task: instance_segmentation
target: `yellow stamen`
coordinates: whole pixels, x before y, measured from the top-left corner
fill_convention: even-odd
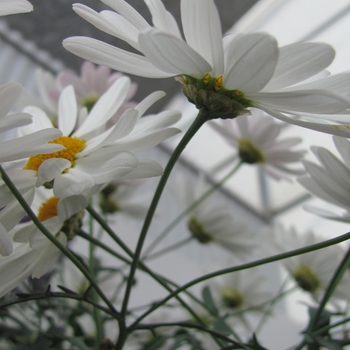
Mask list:
[[[220,76],[216,79],[215,83],[215,87],[214,87],[216,91],[220,90],[222,88],[223,84],[223,78],[224,77]]]
[[[242,91],[238,90],[234,90],[233,93],[233,95],[238,96],[242,95],[244,93]]]
[[[50,198],[40,206],[38,214],[38,219],[42,222],[58,215],[57,205],[60,198],[54,197],[52,197]]]
[[[208,73],[204,76],[203,81],[205,84],[209,84],[207,83],[209,82],[211,77],[210,76]]]
[[[86,144],[85,140],[74,137],[73,138],[65,136],[62,136],[47,143],[59,144],[65,146],[66,148],[60,151],[47,154],[40,154],[29,158],[26,165],[25,165],[24,169],[31,170],[38,170],[40,166],[45,160],[53,158],[63,158],[69,160],[72,168],[75,164],[75,159],[76,154],[80,152],[84,149]]]

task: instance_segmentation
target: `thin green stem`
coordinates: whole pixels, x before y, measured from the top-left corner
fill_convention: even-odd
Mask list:
[[[216,183],[200,197],[194,202],[184,211],[177,216],[163,231],[149,246],[146,250],[142,258],[142,259],[146,259],[148,254],[164,239],[171,230],[177,226],[177,225],[187,214],[193,210],[202,202],[209,196],[218,188],[222,186],[227,180],[233,176],[243,163],[239,162],[230,173],[229,173],[220,181]]]
[[[21,194],[11,180],[0,164],[0,171],[2,179],[20,204],[28,215],[32,221],[37,227],[45,236],[49,240],[66,256],[72,261],[83,274],[91,284],[94,288],[101,298],[116,315],[117,313],[114,307],[109,301],[102,291],[96,283],[94,279],[91,275],[87,268],[80,262],[72,252],[68,249],[57,239],[53,236],[39,220]]]
[[[170,294],[159,303],[155,305],[146,312],[139,317],[131,326],[133,326],[138,323],[144,318],[169,300],[178,294],[191,287],[199,283],[212,278],[222,275],[251,268],[258,266],[267,264],[285,259],[291,257],[303,254],[337,244],[350,239],[350,232],[349,232],[338,237],[327,240],[322,242],[297,249],[287,252],[275,255],[248,263],[237,266],[216,271],[217,272],[210,273],[193,280],[179,288]]]
[[[184,246],[193,240],[193,237],[191,236],[189,237],[184,239],[180,241],[173,245],[167,247],[163,249],[158,251],[153,254],[147,256],[142,260],[150,260],[158,257]]]

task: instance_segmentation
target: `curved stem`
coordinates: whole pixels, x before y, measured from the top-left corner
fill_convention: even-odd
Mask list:
[[[223,179],[216,183],[208,190],[204,193],[184,211],[175,218],[163,231],[149,246],[146,250],[142,258],[143,259],[148,259],[147,255],[163,240],[166,236],[187,214],[193,210],[202,202],[208,197],[218,188],[222,186],[227,180],[233,176],[243,163],[244,162],[239,162],[232,171],[227,174]]]
[[[66,256],[72,261],[83,274],[91,284],[94,288],[101,298],[112,311],[117,314],[117,311],[96,283],[94,279],[90,273],[74,254],[68,249],[57,239],[53,236],[39,220],[21,194],[11,180],[0,164],[0,171],[2,179],[33,222],[37,227],[45,236],[53,244]]]
[[[147,214],[141,231],[134,255],[133,262],[131,266],[128,280],[125,292],[121,313],[122,317],[126,314],[128,303],[134,278],[135,273],[139,260],[142,248],[150,225],[160,198],[171,172],[180,155],[192,138],[200,128],[207,120],[208,116],[206,110],[200,110],[197,117],[176,148],[171,156],[160,180]]]
[[[263,265],[306,253],[317,250],[322,249],[329,246],[337,244],[350,239],[350,231],[338,237],[331,239],[315,244],[304,247],[287,252],[275,255],[248,263],[233,267],[224,269],[211,273],[204,275],[182,286],[162,300],[160,303],[156,304],[150,309],[138,318],[131,326],[131,327],[139,323],[140,321],[159,307],[175,296],[194,285],[209,279],[222,275],[251,268],[258,266]]]

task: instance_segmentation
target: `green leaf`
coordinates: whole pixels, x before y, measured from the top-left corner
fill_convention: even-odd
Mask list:
[[[232,334],[232,330],[231,329],[227,324],[223,318],[219,317],[220,318],[215,319],[213,326],[213,329],[218,332],[223,334],[224,335],[228,336],[228,335]]]
[[[216,306],[210,289],[209,286],[205,286],[202,290],[202,295],[204,302],[208,308],[209,309],[210,309],[212,313],[217,314],[218,314],[218,310]]]

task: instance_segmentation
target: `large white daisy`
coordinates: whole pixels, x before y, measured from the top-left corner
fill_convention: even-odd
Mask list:
[[[339,207],[344,210],[341,213],[333,212],[329,210],[323,209],[308,205],[303,206],[305,209],[326,218],[350,223],[350,142],[346,139],[337,137],[333,137],[334,143],[342,159],[340,159],[325,148],[313,146],[311,149],[316,156],[321,165],[305,160],[303,162],[308,175],[298,178],[298,182],[312,194],[327,202]]]
[[[28,12],[33,11],[33,7],[31,3],[29,1],[25,0],[0,0],[0,16],[8,15],[13,14],[24,13]]]
[[[349,92],[350,73],[346,73],[319,79],[321,73],[332,61],[335,55],[333,48],[326,44],[316,43],[297,43],[279,48],[275,39],[266,33],[232,34],[222,37],[219,16],[213,0],[181,0],[181,17],[185,40],[181,37],[181,32],[173,16],[167,11],[160,0],[144,0],[152,15],[153,25],[152,27],[138,12],[123,0],[101,0],[117,12],[103,11],[99,13],[81,4],[74,4],[73,9],[82,17],[98,28],[125,41],[141,53],[132,53],[91,38],[83,37],[74,37],[64,40],[64,47],[72,53],[96,63],[105,65],[120,71],[145,77],[160,78],[175,76],[183,83],[183,90],[188,99],[198,107],[207,110],[211,118],[233,118],[245,112],[247,108],[253,107],[258,108],[283,121],[323,132],[349,137],[350,131],[343,125],[326,125],[324,120],[332,120],[334,114],[347,123],[350,119],[347,111],[350,107]],[[305,121],[294,117],[306,114],[317,119]],[[315,78],[317,82],[308,82]]]
[[[68,85],[60,94],[57,123],[64,136],[50,142],[66,146],[64,150],[47,155],[39,155],[28,159],[25,169],[38,171],[37,187],[54,179],[54,195],[60,198],[64,198],[74,195],[78,195],[98,185],[122,178],[140,178],[161,175],[162,167],[155,161],[136,158],[133,153],[152,147],[179,132],[176,128],[168,127],[180,119],[180,113],[175,111],[168,111],[152,116],[141,118],[146,110],[157,100],[165,94],[161,92],[153,93],[132,109],[125,111],[116,124],[105,131],[105,125],[123,103],[130,87],[130,78],[124,77],[117,80],[97,102],[88,115],[86,108],[79,111],[73,87]],[[36,130],[52,125],[50,118],[39,107],[28,107],[24,110],[31,112],[34,118],[32,129]],[[27,127],[23,132],[28,132]]]
[[[278,180],[283,179],[287,179],[291,175],[302,175],[305,171],[301,168],[289,166],[300,162],[302,157],[306,151],[292,149],[297,145],[302,142],[302,139],[297,137],[280,139],[280,135],[283,130],[283,124],[277,123],[271,118],[260,111],[255,109],[252,113],[240,117],[232,121],[223,120],[218,122],[211,120],[210,125],[222,135],[226,140],[237,152],[241,161],[250,164],[256,164],[262,167],[268,175]]]

